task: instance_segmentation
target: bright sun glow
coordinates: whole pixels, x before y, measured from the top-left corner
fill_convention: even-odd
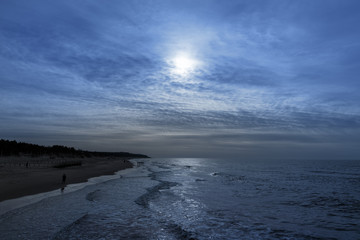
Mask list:
[[[186,75],[195,70],[195,69],[199,64],[199,62],[195,59],[185,54],[178,54],[171,60],[171,64],[173,68],[173,72],[176,74],[182,75]]]

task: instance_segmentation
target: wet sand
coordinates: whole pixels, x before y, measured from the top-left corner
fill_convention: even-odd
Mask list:
[[[128,162],[129,158],[107,158],[91,157],[93,158],[75,159],[61,159],[61,161],[82,161],[82,165],[63,168],[56,168],[52,167],[51,163],[45,163],[44,159],[28,158],[15,158],[11,159],[7,158],[0,158],[0,187],[1,191],[0,198],[0,202],[6,200],[12,199],[53,190],[60,189],[67,184],[85,182],[90,178],[105,175],[109,175],[123,169],[132,167],[132,163]],[[64,185],[62,182],[62,178],[63,174],[66,174],[66,181]],[[26,162],[29,165],[26,167]],[[17,163],[15,164],[8,164],[10,163]]]

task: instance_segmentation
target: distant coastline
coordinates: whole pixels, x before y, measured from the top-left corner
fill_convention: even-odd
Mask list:
[[[38,145],[0,139],[0,188],[2,192],[0,196],[0,202],[6,200],[12,199],[34,194],[65,188],[69,184],[85,182],[90,178],[105,175],[109,175],[126,168],[131,168],[132,164],[128,160],[134,158],[150,158],[142,154],[137,154],[125,152],[95,152],[79,150],[69,147],[56,145],[51,147],[40,146]],[[66,176],[64,181],[63,176]]]
[[[150,158],[143,154],[138,154],[126,152],[105,152],[89,151],[77,149],[70,147],[60,145],[46,146],[21,142],[0,139],[0,157],[9,156],[17,156],[40,157],[44,156],[55,157],[79,157],[83,158],[96,157],[115,157],[146,158]]]

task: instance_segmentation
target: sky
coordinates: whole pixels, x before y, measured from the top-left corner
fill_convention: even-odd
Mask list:
[[[360,159],[360,27],[360,0],[303,0],[299,1],[277,0],[165,0],[64,0],[60,1],[38,0],[0,0],[0,138],[46,145],[59,144],[92,151],[126,151],[146,154],[153,157],[213,157],[307,159]]]

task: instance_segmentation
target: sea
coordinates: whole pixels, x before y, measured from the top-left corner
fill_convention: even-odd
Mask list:
[[[234,159],[170,158],[133,159],[134,168],[123,170],[110,177],[98,178],[87,183],[68,186],[62,194],[60,190],[0,203],[3,211],[0,217],[0,239],[167,239],[328,239],[360,239],[360,161],[338,160],[256,160]]]

